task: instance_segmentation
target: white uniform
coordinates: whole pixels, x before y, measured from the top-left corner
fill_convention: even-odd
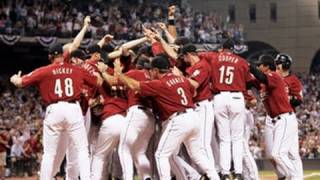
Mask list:
[[[107,157],[114,149],[118,144],[120,139],[120,135],[123,128],[124,127],[126,127],[126,119],[123,115],[119,114],[117,114],[107,118],[103,121],[99,131],[99,133],[95,149],[93,153],[93,158],[91,166],[91,176],[92,180],[101,180],[102,178],[103,167],[106,159]]]
[[[197,113],[192,109],[188,109],[186,113],[180,114],[174,113],[167,121],[163,122],[163,132],[155,155],[156,159],[159,176],[161,180],[171,180],[169,157],[176,152],[180,147],[181,143],[184,143],[188,151],[188,153],[195,164],[199,166],[201,170],[207,174],[209,178],[215,179],[219,179],[219,178],[214,168],[206,157],[204,151],[201,147],[200,141],[198,141],[200,134],[198,121],[195,121],[199,118]]]
[[[151,111],[142,106],[138,105],[133,105],[128,110],[127,117],[127,123],[125,128],[124,126],[121,134],[119,146],[119,151],[118,151],[122,169],[123,173],[123,180],[132,180],[134,175],[134,171],[133,163],[136,165],[137,171],[141,179],[152,178],[152,173],[151,166],[146,154],[150,138],[154,132],[155,122],[153,115]]]
[[[252,114],[250,110],[246,109],[245,113],[246,117],[245,119],[244,136],[244,145],[243,164],[243,173],[244,179],[249,180],[259,180],[259,175],[257,166],[255,161],[250,151],[249,146],[249,142],[252,128],[254,127],[254,119]]]
[[[242,174],[243,166],[243,143],[244,123],[244,119],[245,103],[243,95],[241,92],[221,92],[214,96],[214,107],[215,117],[218,129],[218,133],[220,146],[220,163],[222,170],[222,174],[229,174],[231,166],[231,159],[233,159],[235,172],[237,174]],[[231,149],[233,150],[231,154]]]
[[[48,144],[44,144],[44,153],[41,166],[41,171],[40,180],[50,180],[54,174],[53,170],[55,157],[59,148],[58,147],[58,143],[61,139],[64,131],[67,133],[74,145],[76,151],[77,159],[79,163],[80,175],[82,179],[90,179],[90,165],[88,149],[88,143],[85,130],[81,109],[78,103],[59,102],[50,105],[47,107],[45,120],[44,121],[44,129],[43,142]],[[67,136],[62,138],[68,138]]]
[[[62,136],[67,138],[60,139],[59,145],[59,148],[57,152],[55,162],[54,161],[53,175],[55,175],[59,172],[60,168],[61,165],[66,154],[66,159],[67,161],[65,169],[66,171],[66,180],[78,180],[80,172],[79,171],[79,165],[77,159],[77,153],[75,144],[70,140],[66,131],[64,131],[63,133],[62,131]],[[86,113],[84,117],[84,123],[87,134],[88,135],[90,130],[91,120],[91,115],[90,108],[89,108]]]
[[[274,125],[273,128],[273,141],[271,153],[272,158],[276,161],[280,169],[284,171],[285,177],[289,177],[293,180],[299,180],[303,179],[303,172],[302,163],[299,154],[298,130],[298,123],[296,117],[294,113],[284,113],[275,118],[271,120]]]

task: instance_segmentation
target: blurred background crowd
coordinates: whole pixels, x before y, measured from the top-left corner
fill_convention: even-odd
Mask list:
[[[149,0],[123,0],[91,1],[77,1],[51,0],[2,0],[0,4],[0,34],[17,34],[25,36],[54,36],[67,38],[74,37],[81,29],[84,16],[89,15],[101,23],[95,27],[91,26],[86,36],[92,38],[99,38],[108,33],[114,35],[115,39],[128,40],[135,39],[142,36],[141,30],[142,24],[147,27],[154,25],[159,22],[165,22],[167,15],[166,11],[168,6],[168,2],[161,2]],[[244,27],[240,24],[236,24],[230,23],[228,18],[224,19],[218,13],[214,12],[207,13],[195,11],[190,6],[186,5],[182,8],[177,5],[176,18],[176,26],[179,34],[189,37],[195,42],[201,43],[206,42],[218,42],[220,38],[216,36],[223,32],[227,32],[238,39],[244,39]]]

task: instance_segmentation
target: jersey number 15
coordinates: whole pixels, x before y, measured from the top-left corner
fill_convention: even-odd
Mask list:
[[[54,91],[55,94],[59,96],[57,97],[62,97],[64,93],[67,97],[69,97],[73,96],[74,93],[73,88],[73,82],[71,78],[65,78],[63,84],[64,82],[64,91],[63,91],[61,83],[61,79],[56,79]]]
[[[219,68],[220,74],[220,76],[219,83],[222,84],[224,83],[229,85],[233,83],[234,73],[234,67],[232,66],[221,66],[221,68]]]

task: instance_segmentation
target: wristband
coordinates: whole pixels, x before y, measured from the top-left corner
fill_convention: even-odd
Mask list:
[[[168,21],[168,25],[170,25],[174,26],[175,24],[175,20],[173,19],[169,19]]]

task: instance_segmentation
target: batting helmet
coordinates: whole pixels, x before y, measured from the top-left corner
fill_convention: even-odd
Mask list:
[[[282,68],[287,70],[290,69],[292,63],[292,59],[289,55],[284,53],[281,53],[277,55],[275,59],[276,66],[277,65],[282,64]]]

